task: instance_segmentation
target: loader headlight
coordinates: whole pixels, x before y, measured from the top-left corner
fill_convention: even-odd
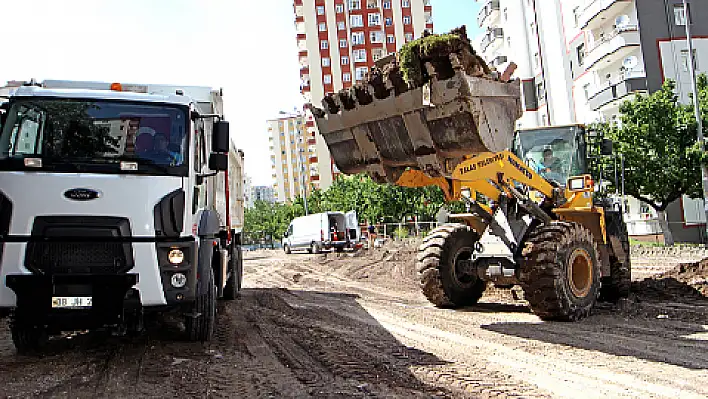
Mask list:
[[[581,177],[582,178],[577,178],[569,179],[569,189],[572,190],[581,190],[585,188],[585,179]]]
[[[181,265],[184,260],[184,254],[182,250],[178,249],[172,249],[168,254],[168,260],[171,264],[176,265]]]

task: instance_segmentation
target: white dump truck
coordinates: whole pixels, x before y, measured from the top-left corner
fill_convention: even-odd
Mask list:
[[[13,342],[20,353],[39,350],[48,337],[61,332],[109,327],[120,333],[142,330],[144,316],[152,312],[176,312],[184,318],[185,334],[190,340],[208,341],[214,333],[216,300],[237,298],[242,278],[241,236],[244,204],[243,154],[229,138],[229,123],[223,119],[222,91],[206,87],[67,81],[29,82],[14,90],[0,110],[0,308],[9,315]]]

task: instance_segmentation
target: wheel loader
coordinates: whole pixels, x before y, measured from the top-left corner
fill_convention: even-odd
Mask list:
[[[438,39],[446,43],[436,49],[427,36],[405,47],[390,60],[383,72],[376,66],[362,84],[325,96],[321,108],[308,105],[337,167],[345,174],[366,173],[376,181],[408,187],[439,186],[448,201],[464,201],[467,212],[448,216],[455,222],[439,226],[426,236],[419,248],[416,261],[420,286],[427,299],[438,307],[460,307],[476,304],[489,284],[505,288],[520,285],[531,310],[543,320],[576,321],[588,316],[598,300],[613,301],[628,295],[630,279],[628,236],[621,212],[608,202],[595,197],[596,183],[591,170],[600,157],[611,152],[611,141],[599,139],[581,125],[545,127],[515,131],[515,123],[522,113],[520,80],[511,78],[513,67],[501,74],[488,68],[474,52],[463,30],[452,43],[449,35]],[[410,68],[412,59],[420,68]]]

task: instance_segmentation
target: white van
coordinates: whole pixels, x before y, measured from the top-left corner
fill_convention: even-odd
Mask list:
[[[292,220],[282,239],[283,250],[289,254],[293,250],[306,250],[311,253],[318,253],[323,250],[335,249],[340,252],[347,248],[352,248],[358,246],[360,242],[360,233],[355,210],[346,213],[338,212],[327,212],[298,217]]]

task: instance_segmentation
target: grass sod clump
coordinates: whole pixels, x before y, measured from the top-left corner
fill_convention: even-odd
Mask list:
[[[433,54],[439,54],[444,53],[444,49],[450,50],[455,47],[456,42],[461,44],[462,40],[458,34],[446,34],[442,35],[432,35],[420,38],[403,45],[398,54],[399,63],[404,80],[415,87],[418,87],[425,83],[423,69],[423,65],[425,61],[430,59]]]

